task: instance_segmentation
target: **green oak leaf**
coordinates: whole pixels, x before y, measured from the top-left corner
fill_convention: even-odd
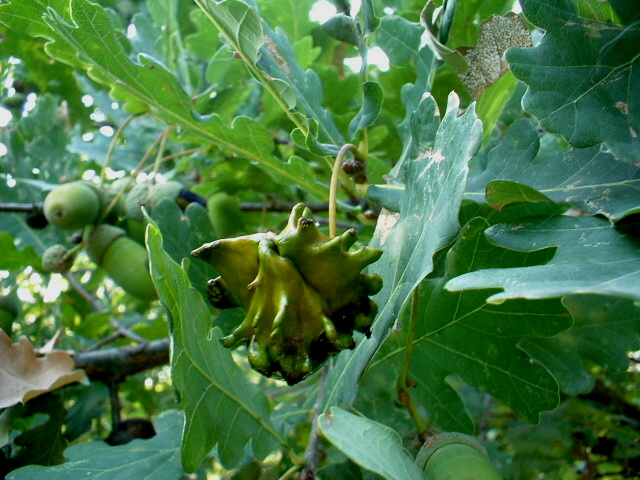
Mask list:
[[[318,427],[321,434],[325,438],[354,462],[362,467],[379,475],[386,479],[409,480],[415,480],[424,478],[422,472],[411,456],[404,447],[400,435],[394,430],[387,426],[336,407],[332,407],[329,413],[325,413],[318,418]]]
[[[640,117],[637,110],[640,81],[637,71],[640,66],[640,24],[622,25],[605,16],[589,15],[597,10],[580,8],[579,0],[521,0],[523,11],[528,20],[546,32],[538,46],[526,49],[513,48],[507,52],[506,57],[515,76],[529,86],[523,100],[523,107],[536,116],[546,130],[563,135],[575,147],[589,147],[603,142],[619,160],[637,164],[640,160]],[[638,8],[630,3],[626,8],[630,10]]]
[[[75,398],[76,402],[67,410],[65,421],[66,427],[64,436],[68,441],[72,441],[76,439],[84,433],[90,430],[93,420],[105,412],[105,405],[104,401],[108,398],[109,392],[105,384],[98,382],[91,382],[88,386],[82,385],[74,385],[73,388],[67,387],[66,391],[76,392]]]
[[[487,288],[502,288],[503,292],[492,295],[487,301],[497,304],[507,299],[523,298],[536,299],[560,297],[575,294],[593,294],[618,296],[636,300],[640,300],[640,248],[637,241],[613,228],[609,222],[601,218],[560,216],[547,219],[528,221],[516,224],[498,224],[486,231],[491,242],[510,249],[532,252],[545,248],[557,247],[556,255],[545,265],[516,268],[494,268],[472,272],[453,278],[447,283],[446,288],[452,291]]]
[[[0,10],[0,21],[4,21],[9,27],[26,29],[31,35],[44,37],[50,40],[45,49],[50,56],[82,70],[86,70],[93,80],[109,87],[114,98],[124,103],[127,110],[133,113],[151,112],[165,122],[182,127],[186,132],[202,141],[214,144],[238,156],[254,161],[267,173],[288,183],[294,183],[309,191],[321,196],[326,195],[329,188],[317,182],[306,183],[306,177],[300,178],[283,162],[272,155],[273,141],[271,134],[259,123],[247,117],[236,117],[230,126],[220,117],[214,114],[200,118],[191,107],[191,98],[187,95],[174,74],[152,57],[139,55],[135,61],[130,58],[130,46],[125,36],[115,29],[106,11],[100,6],[87,0],[70,0],[70,11],[66,5],[41,6],[17,12],[13,3],[10,10]],[[71,17],[66,16],[68,11],[73,12]]]
[[[203,244],[212,241],[217,238],[206,209],[195,203],[190,204],[184,212],[180,208],[175,202],[169,199],[163,199],[152,212],[151,217],[159,228],[162,235],[164,248],[167,253],[176,263],[180,264],[184,258],[191,259],[191,251]],[[208,280],[217,276],[214,269],[205,262],[190,262],[188,272],[190,281],[201,294],[205,296],[205,287]]]
[[[9,465],[27,465],[31,464],[46,465],[55,465],[64,461],[63,452],[67,445],[67,440],[62,432],[66,412],[61,392],[53,392],[30,400],[24,405],[19,405],[10,409],[19,408],[18,412],[23,411],[19,416],[14,417],[13,426],[21,418],[40,416],[42,421],[36,421],[13,439],[13,443],[18,447],[13,456],[6,460]]]
[[[543,263],[549,259],[553,252],[548,249],[529,254],[497,247],[486,240],[483,233],[489,225],[483,218],[474,218],[461,230],[457,241],[447,254],[444,277],[425,280],[420,287],[410,373],[417,386],[412,395],[427,408],[430,418],[439,427],[448,430],[473,433],[473,426],[462,403],[446,380],[448,376],[455,375],[469,384],[502,400],[529,423],[538,423],[540,412],[555,408],[559,400],[557,383],[542,364],[533,361],[519,346],[523,338],[549,337],[569,328],[572,322],[569,313],[558,299],[536,301],[514,300],[498,305],[486,304],[486,298],[496,290],[469,290],[461,292],[451,292],[443,289],[448,280],[464,273],[494,266],[506,268]],[[405,342],[394,342],[382,349],[371,368],[384,365],[395,356],[405,353]]]
[[[494,131],[494,128],[499,121],[505,107],[514,95],[518,84],[517,80],[510,71],[507,71],[497,80],[488,87],[482,94],[477,103],[477,113],[479,117],[483,122],[484,136],[484,144],[488,141]]]
[[[467,0],[463,2],[456,2],[454,16],[449,32],[447,44],[448,48],[454,48],[473,45],[477,44],[478,29],[482,21],[494,14],[504,15],[512,9],[513,3],[509,0],[492,0],[490,3],[482,0]]]
[[[371,266],[368,273],[379,273],[383,279],[383,290],[373,299],[379,304],[380,312],[373,326],[371,338],[361,341],[355,350],[341,353],[328,377],[325,406],[354,401],[356,395],[358,380],[377,349],[387,336],[388,329],[398,316],[411,292],[433,268],[432,255],[452,241],[459,227],[458,215],[470,158],[476,153],[481,141],[481,124],[471,106],[460,116],[455,98],[451,97],[449,110],[440,123],[435,100],[430,96],[426,96],[413,114],[411,125],[412,139],[411,160],[406,162],[398,178],[406,186],[397,213],[385,212],[380,216],[371,245],[382,249],[384,253],[380,260]]]
[[[184,473],[180,465],[180,441],[177,433],[182,427],[185,418],[182,413],[174,410],[168,410],[159,415],[154,423],[157,434],[149,439],[136,439],[124,445],[111,446],[101,441],[86,442],[75,445],[63,451],[67,461],[61,465],[46,467],[33,465],[13,471],[7,476],[7,480],[33,480],[45,478],[52,480],[66,480],[70,478],[79,478],[97,480],[117,479],[122,480],[135,480],[151,478],[159,480],[173,480],[181,477]]]
[[[398,127],[404,145],[404,149],[400,159],[394,168],[396,176],[401,170],[403,162],[411,155],[410,151],[412,142],[411,132],[414,112],[422,101],[425,94],[430,91],[432,78],[436,63],[435,53],[427,46],[421,43],[421,36],[424,31],[423,27],[398,16],[390,15],[382,18],[375,34],[378,44],[385,52],[389,58],[391,64],[400,65],[411,63],[415,65],[415,77],[413,83],[408,83],[402,86],[401,95],[403,105],[405,109],[405,118]]]
[[[346,15],[343,13],[338,13],[322,24],[322,29],[330,36],[342,42],[348,43],[357,46],[362,43],[362,33],[360,24],[350,16]]]
[[[309,13],[313,7],[315,0],[298,0],[294,2],[262,2],[260,6],[260,11],[261,17],[265,20],[268,25],[275,25],[284,30],[291,41],[295,43],[307,36],[317,27],[317,23],[313,21],[309,18]]]
[[[237,0],[226,0],[219,2],[208,2],[197,0],[197,4],[220,31],[227,41],[242,58],[253,73],[278,101],[282,109],[294,116],[302,114],[308,117],[302,122],[307,125],[312,121],[317,123],[318,129],[315,133],[309,127],[303,136],[314,135],[314,140],[308,139],[309,146],[321,141],[339,147],[345,142],[334,122],[332,115],[323,106],[322,84],[316,72],[312,70],[303,70],[298,63],[293,46],[284,30],[272,30],[266,23],[261,21],[258,9],[254,2],[247,3]],[[333,154],[328,149],[324,154]],[[304,146],[300,141],[299,145]]]
[[[234,362],[230,351],[224,348],[220,342],[222,335],[218,328],[210,329],[210,313],[201,296],[191,285],[185,271],[169,257],[163,248],[162,237],[156,225],[152,221],[147,228],[147,245],[149,250],[152,278],[160,298],[168,310],[171,319],[172,357],[172,379],[180,399],[180,408],[185,409],[186,421],[182,436],[182,464],[187,472],[194,472],[215,447],[224,466],[234,467],[244,458],[246,446],[249,442],[256,457],[262,459],[278,445],[286,442],[272,424],[267,399],[258,387],[248,379]]]
[[[384,94],[382,88],[378,83],[369,81],[363,84],[363,100],[361,109],[349,124],[349,138],[355,139],[357,133],[370,125],[376,120],[380,112],[384,98]]]
[[[8,233],[4,232],[0,232],[0,250],[2,254],[0,257],[0,269],[16,271],[21,270],[29,266],[33,266],[37,270],[41,270],[41,259],[33,247],[29,245],[20,249],[15,245],[13,237]]]
[[[640,210],[640,197],[637,193],[640,186],[640,168],[622,161],[599,147],[580,149],[570,147],[561,152],[541,149],[539,136],[529,119],[520,119],[513,124],[502,141],[488,152],[485,169],[469,177],[466,189],[466,197],[478,201],[483,200],[486,190],[486,202],[499,209],[516,201],[543,201],[547,198],[559,203],[568,203],[592,215],[601,214],[615,221]],[[501,181],[519,182],[523,184],[521,188],[529,191],[521,196],[508,199],[508,190],[515,186]]]
[[[548,368],[557,380],[562,390],[567,394],[576,395],[590,392],[595,384],[595,380],[586,363],[600,365],[606,370],[616,372],[625,372],[629,366],[628,352],[640,349],[640,309],[631,299],[594,295],[574,295],[565,298],[563,302],[573,315],[574,323],[572,329],[550,338],[527,338],[521,344],[521,348]]]

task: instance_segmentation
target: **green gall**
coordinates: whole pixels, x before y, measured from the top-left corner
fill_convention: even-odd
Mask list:
[[[353,252],[348,252],[357,240],[356,230],[350,230],[333,239],[320,232],[308,209],[300,203],[294,207],[286,227],[279,235],[270,232],[218,240],[204,245],[193,251],[191,255],[209,262],[221,276],[209,281],[206,289],[210,302],[217,308],[241,307],[246,313],[244,320],[228,335],[222,339],[223,345],[230,348],[242,343],[247,345],[249,362],[254,369],[266,376],[285,379],[289,384],[298,383],[320,367],[331,355],[354,346],[353,331],[359,331],[368,334],[378,309],[376,303],[368,297],[382,289],[382,279],[377,275],[369,275],[361,273],[364,268],[380,258],[382,250],[364,246]]]

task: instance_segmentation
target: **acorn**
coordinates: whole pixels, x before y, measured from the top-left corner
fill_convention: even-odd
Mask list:
[[[44,201],[44,214],[48,222],[59,228],[68,230],[79,229],[96,222],[101,211],[102,205],[102,200],[98,188],[87,182],[81,181],[77,181],[60,185],[49,192]]]
[[[6,295],[0,296],[0,327],[7,335],[11,335],[13,322],[20,312],[20,301],[14,291]]]
[[[487,453],[483,446],[473,437],[464,434],[452,432],[444,432],[429,438],[419,451],[415,461],[429,479],[446,480],[502,480],[502,476],[490,461]]]
[[[42,266],[44,270],[53,273],[65,273],[69,271],[73,265],[74,259],[73,255],[70,255],[70,251],[66,246],[59,244],[55,244],[46,249],[42,256]]]
[[[145,247],[128,237],[125,230],[108,224],[100,224],[90,233],[87,244],[87,251],[91,260],[103,268],[115,282],[130,294],[140,299],[151,300],[157,298],[157,294],[152,282],[148,265],[148,256]]]
[[[207,210],[213,227],[219,238],[227,237],[236,234],[243,229],[242,214],[237,197],[232,196],[224,192],[218,192],[207,200]]]

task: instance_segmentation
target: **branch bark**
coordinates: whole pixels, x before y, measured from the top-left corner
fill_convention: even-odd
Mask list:
[[[9,203],[0,203],[0,212],[14,212],[37,213],[43,213],[43,202],[25,203],[15,203],[11,202]]]
[[[170,360],[170,339],[156,340],[137,345],[76,353],[74,357],[76,368],[84,369],[88,377],[93,380],[97,380],[107,383],[121,380],[128,376],[153,368],[168,364]]]

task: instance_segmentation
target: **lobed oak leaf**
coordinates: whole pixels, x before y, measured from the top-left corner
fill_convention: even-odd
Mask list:
[[[12,343],[4,331],[0,331],[0,409],[28,400],[71,383],[82,380],[85,375],[84,370],[74,370],[75,363],[71,355],[63,351],[52,351],[43,356],[37,356],[33,346],[26,337],[20,337],[16,343]]]

